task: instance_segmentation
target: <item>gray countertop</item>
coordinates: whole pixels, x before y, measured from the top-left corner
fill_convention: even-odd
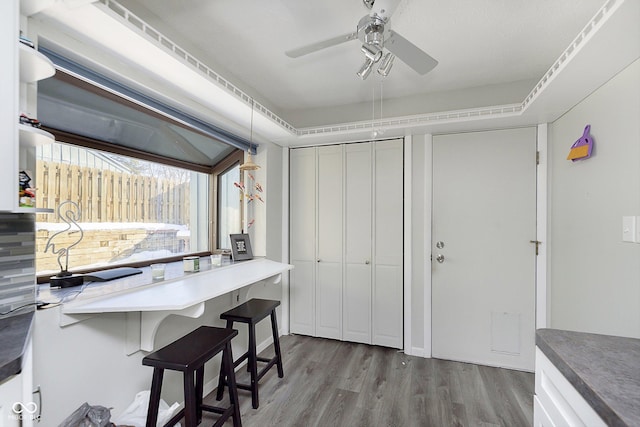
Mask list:
[[[34,310],[30,310],[29,312],[8,317],[0,318],[0,382],[1,382],[12,376],[20,373],[22,369],[22,360],[30,335],[31,327],[34,314]]]
[[[539,329],[536,335],[536,344],[540,349],[593,408],[608,426],[640,426],[640,339],[549,329]]]

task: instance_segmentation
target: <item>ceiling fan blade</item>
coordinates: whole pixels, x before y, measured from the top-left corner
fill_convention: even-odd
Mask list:
[[[357,32],[351,32],[353,33],[346,34],[329,39],[318,42],[298,48],[287,51],[285,53],[288,57],[292,58],[296,58],[302,56],[333,46],[352,40],[357,39]]]
[[[418,73],[424,75],[433,69],[439,62],[433,58],[422,50],[393,30],[390,30],[390,36],[385,42],[384,46],[397,57]]]

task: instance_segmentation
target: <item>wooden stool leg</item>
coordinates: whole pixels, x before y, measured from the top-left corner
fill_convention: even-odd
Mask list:
[[[283,378],[284,376],[280,345],[279,340],[279,333],[277,324],[276,313],[275,308],[271,313],[271,321],[273,337],[274,347],[275,352],[277,359],[276,363],[277,365],[278,374],[279,378]]]
[[[255,324],[250,323],[248,324],[249,336],[248,363],[250,371],[251,382],[252,404],[253,409],[257,409],[259,405],[258,388],[257,358],[256,345],[256,341]]]
[[[223,363],[226,368],[225,374],[227,378],[227,382],[229,389],[230,404],[233,405],[233,423],[234,427],[241,427],[241,421],[236,381],[235,380],[235,376],[233,360],[231,343],[227,342],[223,351]]]
[[[218,401],[222,400],[224,392],[225,378],[226,367],[225,364],[226,362],[224,357],[223,356],[221,363],[219,374],[219,378],[217,390],[216,395],[216,400]]]
[[[146,423],[146,427],[156,427],[158,415],[161,389],[163,379],[163,375],[164,369],[160,368],[154,368],[148,409]]]
[[[194,381],[194,371],[184,371],[184,384],[185,406],[185,427],[197,427],[196,402],[196,391]]]
[[[203,393],[204,371],[204,366],[203,366],[197,370],[196,373],[195,398],[196,396],[196,418],[199,425],[202,420],[202,415]]]
[[[225,378],[225,365],[224,367],[225,361],[223,357],[221,362],[218,385],[216,395],[216,400],[218,401],[222,400],[224,392]],[[225,329],[232,329],[233,325],[233,321],[227,319]],[[232,369],[234,369],[233,360],[232,362]]]

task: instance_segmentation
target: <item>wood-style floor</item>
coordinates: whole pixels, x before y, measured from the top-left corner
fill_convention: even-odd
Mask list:
[[[260,407],[252,410],[250,393],[239,389],[242,423],[244,427],[297,426],[399,426],[531,426],[533,417],[534,375],[529,373],[470,364],[409,356],[394,349],[302,336],[283,336],[281,340],[285,377],[279,380],[275,366],[260,381]],[[239,369],[238,381],[248,382],[246,369]],[[211,425],[216,417],[206,414],[201,425]],[[205,398],[205,402],[216,404],[214,392]],[[271,347],[261,353],[266,357],[273,356]],[[225,425],[232,426],[230,419]],[[226,392],[224,402],[229,398]]]

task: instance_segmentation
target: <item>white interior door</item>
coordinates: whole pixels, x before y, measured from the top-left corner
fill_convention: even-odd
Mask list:
[[[345,277],[343,289],[344,302],[343,309],[343,340],[371,344],[371,335],[372,253],[372,143],[346,144],[345,151]]]
[[[317,229],[316,292],[316,334],[320,337],[342,339],[342,269],[343,247],[343,172],[342,145],[317,147],[318,153],[317,160],[318,164],[317,195]]]
[[[433,143],[432,349],[433,357],[526,370],[534,369],[535,323],[535,246],[530,241],[536,237],[536,128],[515,129],[434,136]]]

